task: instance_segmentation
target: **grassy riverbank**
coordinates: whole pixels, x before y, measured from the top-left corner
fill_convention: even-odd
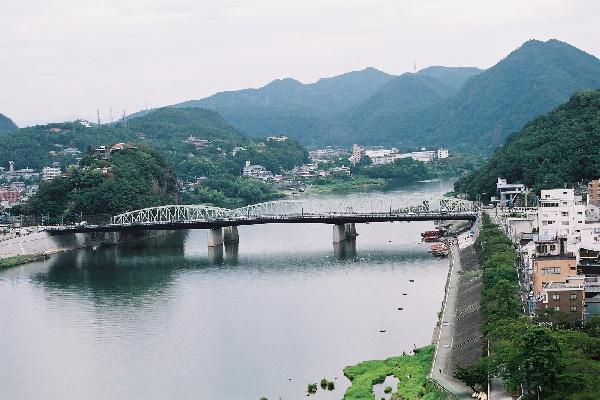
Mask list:
[[[356,191],[363,191],[373,189],[384,189],[387,185],[386,180],[379,178],[369,178],[361,176],[341,176],[343,177],[327,178],[318,178],[310,182],[308,191],[311,193],[340,193]]]
[[[0,268],[6,268],[13,267],[39,260],[44,257],[38,255],[31,255],[29,256],[14,256],[0,259]]]
[[[377,360],[365,361],[353,366],[344,368],[344,375],[352,382],[342,400],[358,400],[375,399],[372,389],[373,385],[383,382],[387,376],[393,375],[400,380],[396,391],[391,400],[442,400],[447,397],[427,382],[427,376],[431,367],[434,350],[434,346],[427,346],[416,350],[414,355],[391,357],[384,360]]]

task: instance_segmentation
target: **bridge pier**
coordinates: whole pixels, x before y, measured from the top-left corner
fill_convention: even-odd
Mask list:
[[[214,247],[221,246],[223,243],[223,229],[219,227],[220,228],[213,228],[209,230],[208,235],[208,246],[210,247]]]
[[[235,244],[239,243],[239,238],[238,227],[236,226],[226,226],[223,230],[223,243],[228,244]]]
[[[346,234],[345,225],[343,224],[336,224],[334,225],[333,226],[333,243],[339,243],[345,240],[346,238]]]
[[[347,223],[343,226],[345,226],[345,236],[346,238],[350,238],[358,236],[358,234],[356,230],[355,223]]]

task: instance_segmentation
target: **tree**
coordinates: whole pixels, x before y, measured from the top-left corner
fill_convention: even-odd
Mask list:
[[[475,392],[477,392],[481,389],[487,387],[488,373],[488,365],[487,358],[482,358],[476,363],[472,365],[464,366],[458,366],[454,374],[454,377],[465,383],[468,386]]]

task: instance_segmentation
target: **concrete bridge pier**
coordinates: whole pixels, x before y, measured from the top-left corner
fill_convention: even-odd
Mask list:
[[[345,240],[346,239],[345,228],[345,224],[337,224],[333,225],[333,243],[339,243]]]
[[[356,230],[355,223],[346,223],[345,226],[345,237],[348,238],[352,238],[358,236],[358,234]]]
[[[237,264],[239,257],[239,244],[237,243],[225,243],[224,246],[224,260],[229,263],[236,264]]]
[[[224,250],[222,245],[220,245],[216,246],[208,247],[208,260],[210,264],[220,264],[223,262],[224,258]]]
[[[221,248],[224,241],[223,240],[223,229],[219,227],[220,228],[213,228],[209,230],[208,235],[208,247],[215,247],[220,246]]]
[[[235,244],[239,243],[239,238],[238,227],[236,226],[226,226],[223,230],[223,243],[228,244]]]

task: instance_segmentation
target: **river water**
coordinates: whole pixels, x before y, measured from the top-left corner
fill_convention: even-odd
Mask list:
[[[84,250],[57,255],[48,260],[0,272],[0,399],[199,399],[222,400],[253,399],[299,399],[305,397],[307,384],[326,378],[335,382],[336,388],[330,392],[319,391],[312,398],[320,400],[340,399],[349,383],[341,371],[345,366],[369,359],[379,359],[411,351],[413,347],[429,344],[441,304],[448,267],[447,259],[433,259],[427,252],[428,246],[420,242],[420,232],[434,227],[431,222],[379,223],[357,225],[357,242],[333,249],[331,225],[271,225],[240,227],[240,249],[216,256],[207,250],[205,231],[182,232],[141,245]],[[450,183],[436,182],[385,193],[378,192],[339,196],[306,196],[307,202],[372,202],[382,204],[411,196],[437,196],[450,189]]]

